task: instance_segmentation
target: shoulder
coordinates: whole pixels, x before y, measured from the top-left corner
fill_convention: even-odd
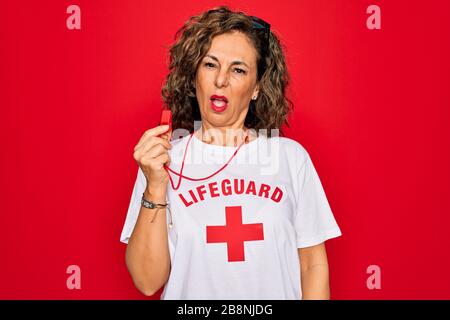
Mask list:
[[[268,148],[272,154],[278,157],[281,164],[286,166],[291,169],[293,173],[298,173],[310,159],[309,154],[305,147],[299,142],[293,139],[285,137],[272,137],[270,138],[266,138],[268,143]]]
[[[280,151],[284,152],[288,155],[292,157],[295,157],[297,161],[302,162],[308,158],[309,156],[308,152],[304,146],[299,142],[293,139],[286,137],[274,137],[268,139],[269,141],[273,139],[278,142],[280,147]]]

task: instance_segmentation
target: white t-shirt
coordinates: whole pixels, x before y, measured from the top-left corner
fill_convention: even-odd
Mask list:
[[[167,196],[170,203],[174,224],[172,228],[167,227],[171,266],[170,275],[160,299],[302,299],[298,249],[319,244],[328,239],[340,236],[341,231],[335,220],[317,173],[307,152],[300,143],[285,137],[268,138],[260,133],[258,138],[242,146],[227,167],[215,176],[203,181],[191,181],[183,178],[179,189],[174,190],[170,182],[167,188]],[[207,144],[193,135],[189,144],[182,175],[192,178],[204,178],[215,172],[228,161],[237,148]],[[140,210],[140,202],[146,183],[143,173],[139,168],[120,242],[128,243]],[[171,141],[173,148],[168,151],[171,159],[170,168],[179,173],[183,157],[190,135]],[[176,188],[179,177],[171,173]],[[167,210],[167,223],[171,220]]]

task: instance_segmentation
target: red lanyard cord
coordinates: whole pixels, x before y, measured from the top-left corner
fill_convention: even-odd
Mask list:
[[[246,136],[244,142],[238,147],[230,158],[222,167],[212,174],[206,177],[202,178],[192,178],[182,175],[185,159],[189,145],[190,142],[194,133],[194,131],[190,136],[185,150],[184,152],[181,169],[180,168],[180,173],[178,173],[174,171],[165,165],[164,166],[164,167],[168,174],[173,189],[176,190],[180,187],[181,182],[182,178],[184,178],[191,181],[200,181],[208,179],[212,177],[222,171],[231,161],[237,153],[242,146],[247,142],[248,136]],[[174,187],[174,183],[169,171],[180,177],[177,187]]]

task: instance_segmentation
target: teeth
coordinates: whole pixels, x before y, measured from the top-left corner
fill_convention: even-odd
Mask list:
[[[221,107],[225,106],[226,102],[222,100],[214,99],[213,98],[213,102],[216,106]]]

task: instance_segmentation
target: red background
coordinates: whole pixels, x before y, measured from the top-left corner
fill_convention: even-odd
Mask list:
[[[119,240],[136,175],[137,166],[132,155],[134,146],[145,130],[156,125],[161,104],[160,89],[167,71],[167,47],[172,43],[175,32],[188,18],[214,6],[213,1],[54,1],[2,1],[0,9],[0,88],[1,181],[0,299],[147,299],[135,289],[124,263],[125,246]],[[300,142],[310,152],[343,235],[327,242],[331,275],[331,291],[333,299],[450,299],[449,215],[450,211],[450,120],[449,116],[450,60],[449,1],[356,1],[340,0],[268,1],[225,1],[231,7],[268,20],[284,44],[292,80],[290,93],[296,106],[288,136]],[[66,7],[75,3],[81,7],[81,31],[66,28]],[[371,3],[381,7],[381,30],[368,30],[366,9]],[[81,290],[68,290],[66,268],[73,264],[81,267]],[[366,268],[373,264],[381,267],[381,290],[368,290]]]

